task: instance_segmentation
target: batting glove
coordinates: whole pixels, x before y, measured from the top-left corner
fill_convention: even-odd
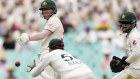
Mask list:
[[[17,40],[18,44],[22,45],[27,42],[29,41],[29,37],[27,33],[23,33],[20,37],[19,36]]]

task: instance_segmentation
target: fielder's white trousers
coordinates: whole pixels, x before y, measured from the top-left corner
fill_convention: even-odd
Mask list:
[[[82,76],[71,78],[63,78],[66,79],[95,79],[95,75],[94,77],[93,73],[90,73]]]
[[[140,79],[140,69],[133,69],[127,68],[125,69],[112,78],[113,79],[127,79],[128,76],[132,76],[133,78],[134,79]]]
[[[64,79],[95,79],[95,77],[91,69],[90,69],[85,65],[81,65],[83,66],[78,67],[67,74],[63,77],[61,78]]]

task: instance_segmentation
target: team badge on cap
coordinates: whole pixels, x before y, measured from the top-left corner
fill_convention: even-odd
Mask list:
[[[134,44],[136,47],[137,43],[135,39],[133,42],[133,46]]]
[[[125,16],[123,13],[122,18],[125,18],[126,15]]]
[[[45,2],[43,2],[42,6],[46,6],[48,4]]]

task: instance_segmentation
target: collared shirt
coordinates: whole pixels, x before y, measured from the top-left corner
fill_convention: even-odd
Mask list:
[[[56,15],[52,15],[47,22],[45,26],[44,30],[48,30],[52,32],[52,34],[47,37],[46,38],[42,40],[41,52],[42,54],[44,50],[49,50],[48,45],[50,41],[51,40],[56,38],[59,39],[63,39],[64,33],[63,25],[62,24],[60,20]]]

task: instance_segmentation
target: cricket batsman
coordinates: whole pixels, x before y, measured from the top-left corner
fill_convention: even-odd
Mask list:
[[[54,78],[47,76],[49,75],[45,75],[41,72],[47,67],[45,66],[50,65],[61,77],[61,79],[95,79],[95,78],[91,69],[86,65],[79,60],[77,59],[68,52],[64,50],[64,44],[62,40],[58,39],[52,39],[49,44],[49,49],[50,53],[46,54],[45,56],[41,58],[41,61],[36,67],[35,62],[34,60],[34,65],[32,66],[27,66],[31,68],[31,75],[34,77],[40,74],[45,77],[43,78],[46,79],[57,79],[59,78]]]
[[[37,41],[42,40],[42,44],[41,49],[39,60],[46,54],[49,52],[48,43],[49,45],[50,40],[54,39],[55,38],[63,40],[64,32],[63,26],[59,18],[56,16],[57,10],[55,3],[51,0],[45,0],[41,3],[41,7],[39,9],[41,12],[44,18],[45,20],[46,18],[46,24],[43,31],[37,33],[32,35],[30,35],[26,33],[21,34],[21,35],[22,36],[18,37],[17,41],[20,45],[24,45],[23,44],[28,42],[29,41]],[[48,65],[45,69],[44,72],[51,76],[55,76],[55,73],[53,69]],[[40,77],[38,78],[36,79],[43,79]]]
[[[126,12],[122,13],[122,14],[119,20],[121,31],[122,29],[122,32],[127,34],[126,37],[126,41],[127,45],[126,48],[127,52],[127,56],[125,56],[121,59],[115,56],[113,58],[111,62],[110,61],[110,65],[112,72],[116,72],[114,73],[120,72],[117,75],[112,78],[113,79],[128,79],[129,76],[131,76],[135,79],[140,79],[140,43],[139,45],[140,41],[140,33],[136,26],[136,24],[137,20],[135,15],[131,12]]]

